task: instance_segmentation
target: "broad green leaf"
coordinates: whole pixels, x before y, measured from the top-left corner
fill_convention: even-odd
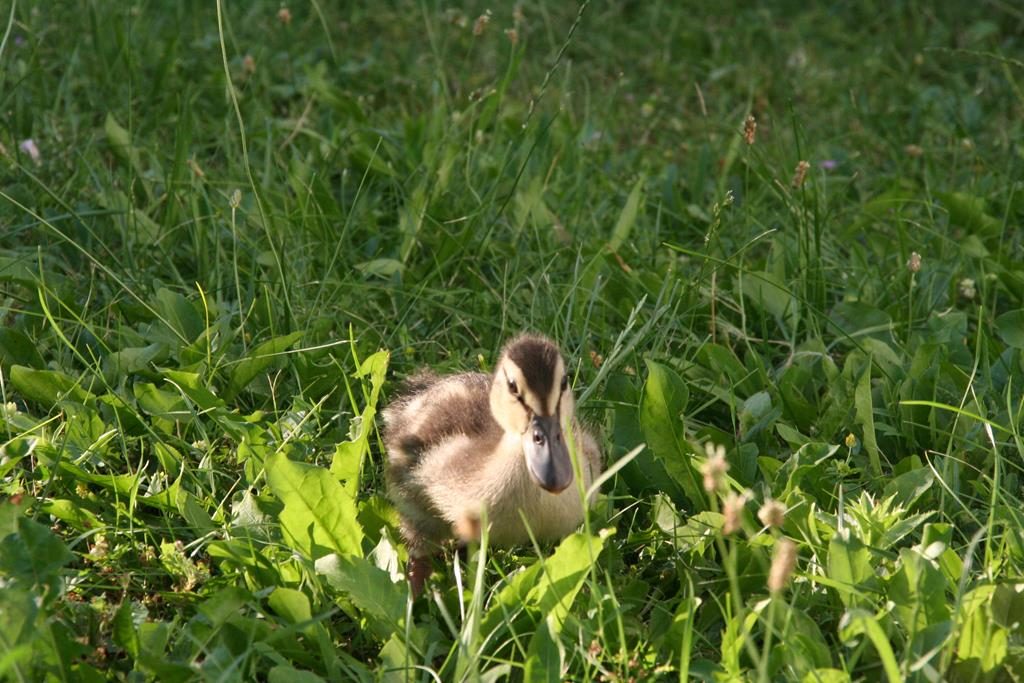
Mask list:
[[[235,365],[231,372],[226,396],[229,400],[246,387],[249,383],[273,364],[281,360],[281,355],[304,335],[301,331],[273,338],[257,346],[249,353],[247,357]]]
[[[141,373],[150,369],[151,364],[165,358],[167,354],[167,346],[161,343],[154,343],[147,346],[126,348],[109,354],[103,361],[104,376],[113,384],[117,384],[117,379],[129,374]]]
[[[751,381],[751,374],[731,349],[720,344],[703,344],[698,353],[698,358],[705,367],[710,370],[709,377],[716,385],[723,384],[728,388],[723,390],[722,397],[727,404],[732,404],[738,399],[742,399],[749,396],[762,388],[759,384]]]
[[[114,491],[120,496],[130,497],[133,493],[138,480],[135,476],[128,474],[95,474],[65,460],[61,460],[56,464],[62,472],[80,482],[95,484]]]
[[[893,349],[889,344],[882,340],[871,337],[867,337],[860,340],[861,347],[871,358],[873,364],[890,377],[902,377],[904,361]]]
[[[544,199],[544,194],[546,187],[543,176],[537,175],[527,183],[521,183],[520,187],[515,196],[515,220],[514,224],[516,236],[521,235],[524,227],[528,221],[535,231],[548,231],[559,222],[558,217],[553,213]]]
[[[402,237],[400,252],[401,264],[406,264],[416,245],[426,214],[430,197],[429,196],[428,185],[433,184],[423,180],[409,192],[407,201],[400,210],[398,232]]]
[[[302,670],[286,665],[279,664],[271,668],[268,674],[268,683],[324,683],[324,679],[314,672]]]
[[[724,516],[720,513],[709,511],[704,511],[689,517],[684,527],[677,532],[676,539],[676,546],[680,551],[692,552],[701,557],[713,543],[715,536],[721,529],[724,523]]]
[[[879,549],[888,549],[894,546],[905,537],[919,529],[936,512],[931,511],[912,515],[907,515],[900,518],[887,527],[881,537],[877,542]]]
[[[1009,630],[1017,630],[1024,621],[1024,583],[1010,582],[996,585],[991,604],[992,617],[995,623]]]
[[[829,543],[827,567],[828,576],[833,582],[844,605],[855,606],[864,603],[864,584],[874,576],[869,549],[856,537],[836,533]]]
[[[1010,311],[1003,314],[996,318],[995,323],[996,331],[1000,337],[1008,346],[1019,349],[1024,349],[1024,309],[1017,309],[1019,310]]]
[[[996,587],[990,585],[977,587],[965,596],[959,615],[960,624],[959,637],[957,645],[957,657],[960,661],[973,662],[983,672],[991,672],[1006,658],[1008,647],[1008,632],[994,620],[992,614],[992,600]]]
[[[643,197],[643,191],[646,178],[641,176],[635,183],[619,216],[608,244],[609,250],[617,252],[628,238],[636,222]]]
[[[849,683],[851,680],[850,674],[842,670],[831,668],[819,668],[806,673],[800,683]]]
[[[265,465],[268,482],[273,493],[285,505],[280,519],[286,542],[292,547],[313,560],[332,552],[344,556],[351,555],[362,557],[362,530],[357,521],[357,508],[354,501],[327,469],[290,461],[283,453],[276,453],[266,458]]]
[[[16,531],[0,538],[0,575],[31,585],[44,586],[59,578],[58,573],[62,567],[72,561],[74,557],[61,540],[45,526],[29,518],[18,515],[14,523]]]
[[[359,434],[356,439],[342,442],[337,444],[332,459],[330,469],[331,473],[338,481],[347,493],[354,496],[359,488],[362,461],[367,447],[367,439],[365,435],[368,430],[365,422],[359,416],[358,423]]]
[[[164,374],[168,382],[172,383],[174,387],[192,401],[202,411],[209,411],[215,408],[224,406],[225,402],[214,394],[203,382],[202,377],[197,373],[172,370],[166,370]]]
[[[554,615],[549,614],[546,618],[538,627],[530,641],[527,653],[524,678],[529,683],[559,683],[562,679],[562,669],[565,656],[565,649],[559,637],[560,625],[556,623]]]
[[[163,321],[179,339],[183,340],[186,344],[192,342],[200,336],[205,328],[203,318],[190,301],[182,295],[167,288],[161,288],[157,293],[154,308],[160,315]]]
[[[135,241],[145,244],[152,244],[157,242],[162,234],[161,226],[144,210],[136,206],[133,200],[125,191],[118,189],[107,189],[96,192],[96,197],[99,205],[109,210],[127,235],[133,237]],[[139,183],[149,199],[152,199],[152,191],[148,182]]]
[[[39,510],[63,521],[77,529],[85,531],[102,528],[105,524],[92,512],[71,500],[63,499],[48,499],[39,503]]]
[[[148,432],[148,428],[135,406],[131,403],[120,393],[108,393],[98,397],[98,406],[105,420],[111,425],[117,428],[121,434],[128,436],[140,436]]]
[[[195,496],[183,488],[180,477],[175,482],[160,492],[151,496],[139,496],[139,502],[169,511],[177,512],[195,529],[204,533],[212,532],[217,528],[210,515]]]
[[[613,419],[614,427],[611,436],[613,447],[607,458],[607,462],[616,462],[629,451],[624,445],[644,443],[645,438],[637,417],[637,406],[641,395],[624,374],[613,374],[609,379],[604,392],[606,400],[613,405]],[[679,503],[686,500],[685,492],[667,473],[664,466],[650,448],[645,448],[620,471],[618,476],[626,485],[629,491],[639,498],[654,492],[663,492]]]
[[[244,569],[247,574],[262,585],[274,585],[289,581],[298,582],[301,578],[293,563],[279,563],[270,560],[260,544],[254,543],[251,538],[240,538],[223,541],[213,541],[207,547],[210,557],[219,561],[223,567],[234,569]]]
[[[63,405],[68,424],[66,435],[66,444],[81,451],[92,451],[101,457],[105,455],[106,451],[105,445],[115,436],[116,431],[109,428],[103,421],[93,402],[88,405],[70,402]]]
[[[408,648],[404,642],[404,634],[392,633],[377,655],[380,663],[378,683],[406,683],[412,680],[416,680],[415,656],[410,653]]]
[[[26,366],[37,369],[45,368],[45,362],[38,350],[38,344],[21,331],[12,328],[0,329],[0,370],[9,374],[11,366],[16,365]]]
[[[785,667],[798,675],[817,668],[831,666],[833,662],[830,645],[823,635],[817,622],[804,611],[783,601],[779,601],[767,612],[773,617],[772,626],[779,635],[780,654],[785,661]]]
[[[331,472],[342,484],[350,495],[355,496],[358,490],[361,476],[362,467],[370,448],[370,438],[376,415],[376,408],[384,381],[390,357],[388,351],[378,351],[364,360],[356,374],[357,378],[370,380],[370,389],[366,404],[361,415],[353,419],[350,425],[350,431],[355,431],[348,440],[337,445],[331,465]]]
[[[918,550],[905,548],[900,551],[899,570],[889,579],[887,597],[895,604],[893,613],[907,632],[914,633],[949,619],[951,615],[946,600],[947,591],[950,587],[936,564],[922,555]]]
[[[14,390],[26,398],[39,403],[48,409],[61,400],[68,399],[84,404],[88,399],[92,398],[92,394],[82,387],[73,379],[63,373],[51,370],[36,370],[20,365],[13,365],[10,371],[10,382]]]
[[[883,498],[892,496],[895,504],[908,509],[934,484],[934,476],[932,470],[926,467],[918,467],[895,477],[887,483],[883,490]]]
[[[573,533],[565,538],[551,556],[542,561],[543,569],[528,597],[528,601],[538,607],[541,613],[555,617],[555,624],[559,629],[586,577],[587,573],[594,565],[603,548],[604,543],[602,538],[581,533]]]
[[[380,569],[361,556],[343,556],[336,554],[330,554],[321,558],[315,563],[316,571],[325,577],[332,587],[344,593],[354,605],[372,619],[371,623],[378,634],[389,634],[396,631],[401,632],[405,619],[405,612],[408,590],[406,584],[393,582],[388,573]]]
[[[12,439],[3,444],[2,449],[3,456],[0,459],[0,481],[24,458],[28,457],[35,449],[40,442],[39,438],[25,436]]]
[[[104,131],[108,142],[116,155],[124,161],[129,162],[134,168],[136,174],[141,175],[142,171],[139,161],[138,152],[132,144],[131,135],[116,119],[113,114],[108,112],[104,124]]]
[[[892,320],[889,314],[875,307],[860,301],[842,301],[832,309],[830,316],[831,321],[841,334],[840,339],[843,344],[849,346],[850,342],[847,336],[855,340],[860,337],[872,335],[883,340],[889,336],[892,325]]]
[[[840,448],[838,444],[828,444],[811,441],[803,444],[780,468],[776,476],[776,482],[786,484],[782,494],[777,497],[786,501],[793,492],[803,490],[814,495],[824,494],[831,495],[829,472],[833,457]]]
[[[390,358],[390,352],[382,350],[371,355],[362,361],[356,375],[359,379],[369,378],[371,384],[370,395],[368,400],[368,404],[375,407],[379,398],[379,394],[385,378]]]
[[[146,382],[139,382],[133,385],[133,394],[140,408],[150,415],[173,421],[191,418],[192,414],[184,400],[177,391],[173,392],[158,388],[154,384]]]
[[[405,267],[403,263],[395,259],[385,258],[380,258],[356,264],[355,268],[365,275],[386,279],[390,278],[396,274],[402,273]]]
[[[999,234],[1002,223],[997,219],[986,212],[986,203],[984,199],[964,192],[941,192],[935,193],[944,208],[948,211],[951,223],[964,228],[971,233],[977,233],[985,237],[989,237]]]
[[[690,394],[682,379],[670,368],[662,364],[647,360],[648,375],[644,388],[640,408],[640,420],[646,442],[656,458],[660,461],[674,481],[681,487],[689,501],[692,509],[698,510],[705,509],[707,505],[692,458],[692,452],[685,438],[683,415]]]
[[[41,281],[51,288],[63,288],[66,282],[65,277],[49,270],[40,271],[36,255],[34,251],[30,255],[18,256],[10,256],[0,255],[0,282],[12,282],[34,291],[39,285]]]
[[[252,601],[252,594],[236,585],[220,588],[198,606],[198,611],[215,627],[222,626],[238,614],[243,607]]]
[[[171,478],[177,479],[181,472],[183,458],[179,451],[167,443],[160,441],[153,444],[153,449],[162,470]]]
[[[858,381],[855,391],[855,403],[856,423],[862,427],[862,441],[868,454],[873,476],[880,477],[882,474],[881,461],[875,433],[871,377],[872,363],[870,357],[868,364]]]
[[[293,625],[308,622],[313,618],[309,600],[305,593],[295,589],[279,586],[271,594],[268,599],[268,604],[274,612]]]
[[[112,625],[112,634],[114,642],[128,653],[134,660],[139,657],[141,647],[137,631],[134,623],[132,601],[125,599],[115,613]]]
[[[776,320],[791,334],[795,330],[799,320],[799,306],[797,298],[770,272],[754,272],[744,275],[742,282],[742,290],[738,286],[736,291],[742,291],[744,297]]]
[[[889,640],[884,630],[874,615],[863,609],[850,609],[843,616],[840,622],[839,631],[840,638],[846,643],[862,635],[867,635],[878,655],[889,683],[900,683],[903,679]]]
[[[785,415],[795,421],[799,430],[809,431],[818,415],[818,410],[807,397],[813,397],[817,393],[816,380],[810,370],[800,365],[792,364],[783,373],[778,382],[777,387]],[[775,423],[775,429],[784,439],[793,444],[799,444],[807,440],[789,425]]]
[[[773,407],[770,393],[766,391],[759,391],[744,400],[739,412],[740,433],[744,441],[750,441],[766,429],[770,429],[775,420],[781,414],[781,410]]]
[[[493,637],[500,628],[507,627],[511,615],[519,615],[526,605],[528,597],[539,580],[543,570],[542,563],[538,560],[522,571],[515,574],[498,594],[497,598],[493,601],[481,622],[480,632],[484,638]]]
[[[34,594],[29,591],[6,585],[5,590],[0,590],[0,634],[0,669],[0,681],[31,681],[32,662],[39,654],[35,647],[40,639],[36,626],[41,620],[39,616],[41,609]]]

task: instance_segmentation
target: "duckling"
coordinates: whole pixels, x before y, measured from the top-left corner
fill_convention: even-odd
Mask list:
[[[410,559],[406,573],[415,597],[420,594],[431,568],[430,557],[443,541],[454,538],[467,543],[481,536],[481,519],[487,519],[490,544],[508,546],[530,543],[530,532],[540,541],[557,540],[574,530],[583,520],[584,509],[576,486],[565,426],[570,426],[585,491],[601,472],[601,455],[594,437],[579,425],[564,361],[556,344],[544,337],[524,333],[507,343],[492,375],[473,373],[440,376],[424,370],[410,378],[400,396],[384,410],[384,442],[388,452],[387,475],[390,495],[398,511]]]

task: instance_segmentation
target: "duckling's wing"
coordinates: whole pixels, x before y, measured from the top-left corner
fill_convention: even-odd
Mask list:
[[[384,440],[388,454],[387,473],[390,492],[402,519],[402,531],[412,556],[427,554],[432,544],[450,536],[451,522],[439,507],[448,497],[432,491],[434,485],[444,487],[451,483],[449,463],[464,457],[467,441],[478,443],[499,439],[501,430],[491,415],[489,404],[490,378],[486,375],[474,373],[442,377],[424,371],[407,380],[403,393],[384,410]]]
[[[420,369],[413,374],[407,377],[403,382],[399,390],[399,400],[406,398],[425,392],[434,384],[443,378],[429,369]]]
[[[440,377],[428,372],[415,375],[406,383],[406,391],[384,411],[385,429],[384,438],[389,454],[389,460],[393,466],[406,467],[413,465],[422,453],[457,435],[474,437],[500,430],[490,411],[489,397],[490,377],[479,372]]]

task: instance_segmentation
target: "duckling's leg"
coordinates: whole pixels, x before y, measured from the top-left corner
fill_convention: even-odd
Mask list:
[[[410,556],[407,565],[406,575],[412,591],[412,596],[415,601],[422,594],[426,580],[432,572],[432,564],[430,556]]]
[[[415,523],[409,516],[400,515],[400,531],[405,542],[409,557],[406,568],[406,577],[410,585],[414,600],[422,594],[426,581],[433,569],[432,557],[439,547],[433,538],[444,538],[446,529],[441,521],[419,516],[417,517],[419,524]]]

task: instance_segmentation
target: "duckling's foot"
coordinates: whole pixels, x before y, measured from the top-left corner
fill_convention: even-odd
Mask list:
[[[407,564],[407,576],[412,592],[413,598],[416,599],[422,594],[426,580],[432,572],[432,563],[430,557],[410,557]]]

